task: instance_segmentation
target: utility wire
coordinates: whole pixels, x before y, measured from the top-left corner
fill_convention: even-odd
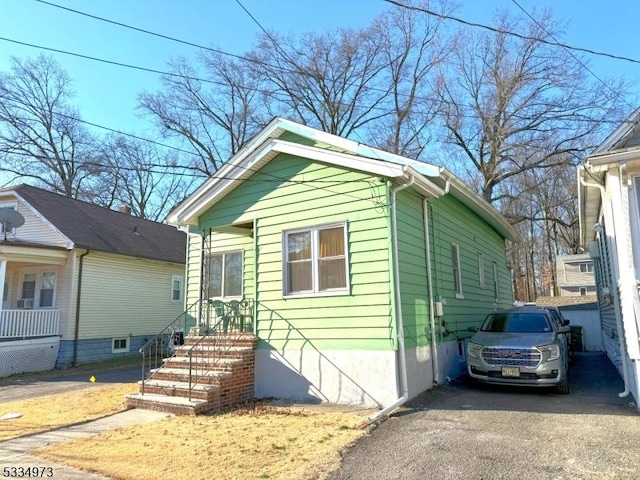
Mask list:
[[[572,52],[572,50],[563,46],[563,47],[568,54],[591,75],[609,90],[616,95],[617,98],[620,98],[620,92],[616,92],[609,84],[602,79],[594,72]],[[552,33],[551,33],[534,17],[516,0],[511,1],[528,17],[551,38],[560,45],[562,45],[555,37]],[[623,100],[629,107],[634,108],[624,97]]]
[[[552,46],[561,47],[570,50],[582,52],[597,56],[607,57],[612,59],[625,61],[637,64],[640,64],[640,60],[629,57],[612,54],[579,47],[575,47],[570,45],[555,41],[551,41],[541,38],[524,35],[512,31],[500,29],[486,25],[465,20],[458,17],[443,14],[424,8],[404,4],[395,0],[382,0],[385,2],[401,8],[422,12],[445,20],[449,20],[469,26],[485,29],[493,32],[513,36],[525,40],[531,40],[540,42]]]

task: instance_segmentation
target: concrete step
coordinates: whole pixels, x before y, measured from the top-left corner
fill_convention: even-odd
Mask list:
[[[149,380],[160,380],[188,384],[189,380],[189,370],[184,368],[172,368],[172,366],[167,365],[160,368],[150,370],[149,376]],[[192,381],[199,384],[214,385],[218,385],[221,378],[226,378],[232,375],[232,372],[223,370],[211,370],[200,368],[194,368],[191,375]]]
[[[170,397],[178,397],[189,398],[189,386],[188,382],[184,382],[171,380],[157,380],[152,378],[144,382],[144,395],[152,394]],[[213,401],[219,397],[220,392],[220,388],[216,385],[196,383],[192,383],[191,394],[191,399]],[[142,393],[142,382],[140,381],[141,390]]]
[[[126,396],[126,404],[127,408],[138,408],[164,412],[171,413],[178,415],[195,415],[209,412],[218,409],[217,402],[210,402],[203,400],[191,400],[181,397],[169,397],[161,395],[149,394],[145,393],[145,395],[137,394],[130,394]]]

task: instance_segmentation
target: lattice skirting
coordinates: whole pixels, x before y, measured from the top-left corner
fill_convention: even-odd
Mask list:
[[[50,337],[26,340],[4,341],[0,343],[0,378],[21,373],[51,370],[55,367],[56,359],[58,355],[60,338],[56,337]]]

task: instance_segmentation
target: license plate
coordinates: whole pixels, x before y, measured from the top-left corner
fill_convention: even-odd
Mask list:
[[[518,367],[502,367],[502,376],[509,377],[519,377],[520,375],[520,371]]]

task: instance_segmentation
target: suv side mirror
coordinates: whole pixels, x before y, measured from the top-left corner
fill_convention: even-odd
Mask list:
[[[479,331],[479,329],[480,328],[476,327],[470,326],[472,327],[468,327],[468,331],[470,332],[474,332],[474,333]]]
[[[563,319],[562,322],[562,326],[568,326],[570,324],[570,320],[566,319]]]
[[[559,327],[559,333],[566,334],[571,333],[571,328],[568,326],[564,325]]]

